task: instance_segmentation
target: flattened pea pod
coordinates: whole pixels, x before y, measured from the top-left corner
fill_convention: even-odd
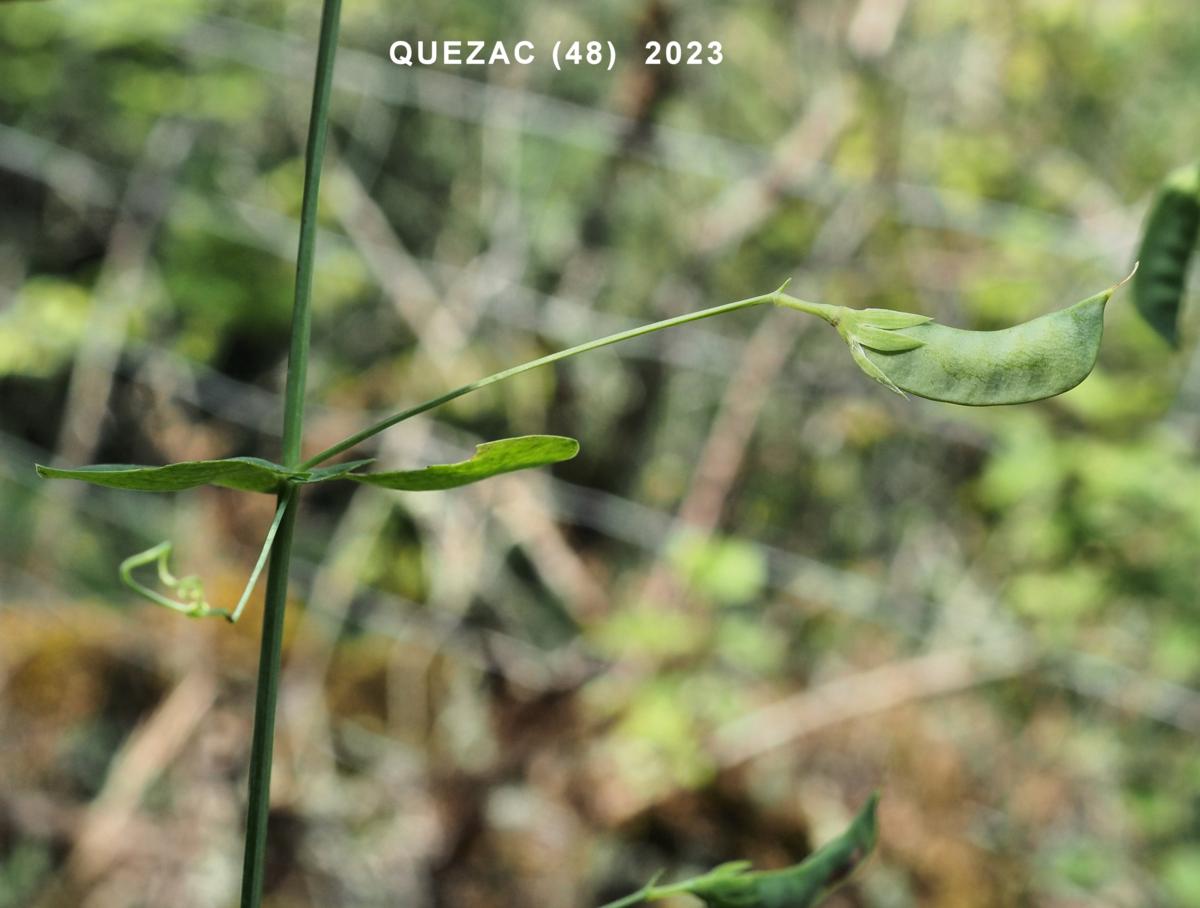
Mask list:
[[[1073,305],[1008,329],[992,331],[971,331],[942,326],[922,317],[896,313],[882,314],[888,310],[856,310],[840,308],[823,315],[840,330],[854,359],[863,371],[892,390],[961,405],[984,406],[1029,402],[1057,395],[1078,385],[1092,370],[1100,348],[1105,304],[1120,284]]]
[[[1102,337],[1104,308],[1113,290],[1107,290],[1069,307],[1009,328],[995,331],[971,331],[930,323],[897,331],[924,344],[909,351],[887,352],[865,347],[865,355],[897,388],[929,399],[974,406],[1013,404],[1038,400],[1060,394],[1076,386],[1093,370]]]
[[[1149,214],[1143,233],[1138,258],[1140,267],[1133,284],[1134,305],[1149,325],[1172,346],[1179,346],[1179,314],[1191,259],[1200,235],[1200,163],[1174,171],[1164,183]]]

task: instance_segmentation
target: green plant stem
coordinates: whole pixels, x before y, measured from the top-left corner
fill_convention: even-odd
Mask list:
[[[781,288],[774,292],[729,303],[679,316],[631,329],[594,340],[517,365],[472,382],[388,417],[348,437],[304,461],[298,468],[304,470],[311,469],[327,460],[400,423],[470,393],[536,368],[554,363],[583,353],[669,328],[754,306],[771,303],[818,316],[832,323],[836,322],[837,307],[804,301],[784,295]]]
[[[288,585],[290,554],[297,509],[289,506],[284,512],[269,562],[256,697],[255,716],[252,738],[241,904],[242,908],[259,908],[262,896],[269,811],[275,718],[280,670],[280,658]]]
[[[311,329],[311,305],[320,179],[328,131],[328,116],[342,0],[324,0],[311,111],[306,147],[306,158],[294,298],[291,340],[286,383],[282,463],[286,466],[295,466],[301,456],[304,403]]]
[[[291,548],[296,519],[295,488],[288,488],[279,496],[283,514],[271,551],[265,598],[250,765],[247,819],[241,899],[241,908],[260,908],[263,888],[275,720]],[[285,398],[282,463],[294,467],[301,457],[305,390],[311,329],[311,301],[320,178],[328,130],[328,116],[342,0],[324,0],[308,135],[295,287],[292,330]]]

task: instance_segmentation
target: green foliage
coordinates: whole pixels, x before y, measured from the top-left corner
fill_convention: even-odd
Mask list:
[[[1192,845],[1174,849],[1165,859],[1162,869],[1162,878],[1164,887],[1178,905],[1191,905],[1200,903],[1200,847]]]
[[[455,488],[505,473],[547,465],[573,458],[580,448],[576,440],[559,436],[538,435],[503,439],[479,445],[473,458],[458,463],[432,466],[420,470],[358,475],[351,472],[374,461],[367,458],[307,469],[292,469],[260,458],[248,457],[184,462],[158,467],[112,464],[95,465],[74,469],[58,469],[37,464],[36,470],[42,478],[72,479],[117,489],[154,492],[175,492],[206,485],[279,495],[281,500],[257,561],[237,605],[231,610],[214,607],[206,601],[201,581],[195,575],[176,579],[167,568],[173,545],[167,541],[122,561],[119,574],[126,585],[151,601],[191,617],[221,616],[236,623],[263,568],[295,487],[345,478],[384,488],[408,491],[425,491]],[[155,563],[160,581],[176,598],[167,597],[135,580],[134,569]]]
[[[1134,279],[1133,289],[1135,305],[1148,324],[1172,346],[1178,346],[1182,303],[1191,259],[1200,234],[1200,163],[1177,170],[1165,180],[1146,222],[1138,255],[1139,269]]]
[[[0,860],[0,908],[19,908],[30,903],[40,883],[53,872],[53,861],[49,846],[32,842],[20,842]]]
[[[67,469],[36,465],[37,473],[44,478],[78,480],[101,486],[135,491],[172,492],[210,485],[246,491],[276,494],[289,485],[315,484],[332,480],[345,479],[389,489],[407,491],[427,491],[451,489],[505,473],[543,466],[571,459],[579,452],[577,440],[560,436],[534,435],[503,439],[478,445],[474,456],[458,463],[429,466],[420,470],[365,474],[351,472],[374,461],[361,459],[310,469],[290,469],[280,464],[256,457],[237,457],[225,459],[181,462],[160,467],[118,464],[103,464]]]
[[[751,871],[749,862],[739,861],[724,864],[699,877],[666,886],[656,886],[653,880],[640,890],[602,908],[618,908],[664,899],[676,894],[687,893],[703,901],[707,908],[807,908],[816,904],[846,880],[874,849],[878,835],[876,814],[878,795],[872,795],[844,833],[824,845],[803,862],[788,868],[770,871]]]
[[[768,566],[762,551],[739,540],[686,535],[676,545],[671,553],[672,562],[685,578],[703,594],[724,605],[737,605],[749,602],[760,594],[767,580]]]
[[[1151,30],[1137,9],[1097,15],[1089,25],[1090,10],[1055,3],[1041,25],[1038,10],[1019,12],[1010,18],[1014,31],[1025,29],[1026,35],[989,31],[994,12],[966,7],[913,5],[901,35],[911,31],[931,38],[937,52],[970,62],[976,35],[996,44],[988,49],[1000,78],[988,95],[992,105],[1007,106],[1006,116],[986,116],[957,129],[956,118],[973,116],[969,97],[975,79],[962,79],[948,95],[939,84],[945,106],[907,105],[904,148],[894,155],[886,143],[887,126],[855,113],[844,136],[831,137],[828,151],[821,151],[834,176],[830,182],[785,183],[780,190],[787,200],[766,224],[711,263],[691,261],[694,213],[715,194],[714,170],[729,166],[720,155],[705,155],[703,177],[672,173],[668,154],[658,167],[659,151],[671,152],[670,144],[641,140],[636,144],[656,162],[652,166],[611,166],[616,177],[610,185],[595,178],[613,160],[594,149],[562,147],[558,134],[569,134],[569,140],[586,145],[590,139],[585,118],[556,129],[554,140],[523,134],[510,150],[523,166],[513,168],[512,180],[528,181],[517,190],[535,199],[538,217],[530,220],[541,259],[530,269],[531,283],[553,292],[560,257],[577,256],[580,237],[575,234],[580,210],[593,222],[602,222],[596,211],[588,213],[588,194],[595,187],[618,212],[619,229],[607,236],[600,230],[596,248],[582,250],[612,265],[607,284],[598,283],[595,308],[598,316],[644,313],[652,292],[685,274],[697,287],[737,288],[799,263],[823,284],[823,295],[856,304],[902,305],[910,282],[928,281],[930,259],[945,260],[955,271],[955,286],[967,288],[963,317],[1006,324],[1026,316],[1000,275],[1029,274],[1030,284],[1053,276],[1061,266],[1050,245],[1028,243],[1038,226],[1022,215],[1005,221],[989,236],[986,255],[975,239],[946,230],[913,231],[929,259],[905,255],[914,251],[896,233],[889,204],[879,228],[863,225],[863,254],[851,269],[834,264],[810,248],[825,219],[822,202],[836,180],[847,179],[841,220],[856,221],[861,207],[854,198],[855,181],[886,187],[894,169],[901,178],[925,179],[939,187],[961,187],[991,199],[1036,200],[1037,207],[1053,208],[1057,196],[1063,212],[1095,203],[1086,190],[1105,181],[1127,160],[1151,160],[1163,133],[1156,129],[1129,129],[1128,117],[1147,118],[1146,104],[1114,104],[1096,91],[1094,77],[1120,81],[1112,52],[1143,47],[1156,36],[1172,40],[1180,59],[1196,59],[1185,28]],[[975,545],[996,524],[998,542],[979,559],[980,570],[1001,575],[1028,550],[1032,562],[1011,573],[1016,580],[1008,592],[1021,620],[1069,610],[1073,632],[1091,629],[1107,603],[1135,594],[1141,604],[1166,605],[1160,584],[1175,585],[1177,593],[1194,591],[1178,541],[1166,541],[1163,525],[1185,520],[1183,498],[1163,477],[1179,478],[1187,459],[1155,457],[1153,445],[1131,445],[1127,439],[1073,439],[1076,421],[1096,429],[1100,411],[1111,415],[1113,408],[1101,400],[1094,415],[1055,409],[1031,415],[1045,430],[1045,445],[1013,457],[1010,472],[1019,472],[1026,481],[1049,474],[1048,502],[1023,507],[1019,497],[1006,503],[985,527],[973,526],[959,481],[969,481],[976,471],[1008,457],[995,442],[996,423],[964,427],[966,416],[946,416],[956,422],[941,442],[921,438],[919,423],[898,426],[890,411],[853,389],[843,392],[837,375],[828,384],[797,382],[778,406],[786,407],[786,423],[770,418],[762,420],[762,451],[750,451],[750,481],[770,490],[770,495],[741,495],[751,528],[789,550],[811,553],[848,572],[884,570],[881,553],[838,544],[838,533],[808,533],[825,522],[854,529],[874,539],[882,551],[893,539],[900,523],[879,499],[926,488],[913,477],[931,477],[928,494],[951,508],[963,507],[961,543],[965,557],[981,555]],[[245,231],[247,219],[259,233],[253,234],[262,246],[271,247],[271,232],[264,227],[274,216],[294,216],[297,206],[246,196],[241,176],[273,166],[283,154],[282,170],[298,172],[280,112],[284,109],[287,84],[281,75],[263,79],[245,60],[238,60],[234,85],[260,85],[259,93],[214,90],[224,77],[202,49],[223,29],[204,21],[199,40],[191,36],[197,15],[208,9],[197,3],[169,4],[170,14],[125,1],[66,13],[78,46],[53,46],[38,61],[28,54],[11,56],[3,65],[44,81],[65,80],[53,64],[59,59],[74,59],[70,83],[90,116],[95,110],[92,132],[72,127],[68,116],[23,97],[4,121],[58,138],[115,168],[136,157],[144,134],[140,127],[157,116],[197,108],[259,106],[236,137],[218,132],[213,143],[234,161],[200,159],[187,174],[189,191],[211,194],[214,187],[261,206],[262,222],[235,216],[217,200],[199,231],[194,222],[197,197],[188,196],[175,209],[161,249],[180,245],[181,236],[195,246],[167,261],[163,270],[170,296],[187,307],[182,319],[193,351],[221,370],[221,352],[231,340],[245,340],[246,321],[260,320],[258,335],[269,340],[270,326],[282,330],[275,302],[281,301],[281,268],[274,252],[246,252],[241,240],[216,239],[211,231]],[[474,225],[475,201],[498,192],[476,173],[484,173],[487,155],[477,155],[473,129],[444,114],[427,115],[407,105],[400,116],[402,141],[358,129],[365,124],[385,124],[383,102],[359,93],[355,78],[344,82],[344,97],[362,107],[356,124],[354,104],[346,103],[341,134],[347,161],[370,174],[372,144],[388,148],[380,163],[378,198],[418,260],[436,250],[440,264],[471,257],[477,230],[481,246],[487,233]],[[786,42],[772,40],[783,20],[774,10],[673,12],[675,31],[687,31],[688,17],[712,15],[689,23],[716,26],[723,15],[736,31],[731,35],[742,62],[719,77],[675,85],[665,101],[666,120],[678,128],[702,128],[738,137],[750,147],[776,138],[798,112],[823,67],[834,73],[853,94],[865,94],[858,73],[838,71],[819,54],[795,54]],[[846,638],[833,622],[813,621],[801,633],[780,632],[808,618],[809,613],[834,597],[798,581],[804,601],[773,610],[805,619],[782,619],[765,608],[770,590],[762,583],[763,549],[731,540],[697,551],[684,550],[676,564],[700,598],[750,605],[737,616],[749,637],[752,630],[778,645],[804,649],[803,657],[814,655],[814,636],[823,647],[840,652]],[[730,644],[724,626],[701,610],[680,607],[664,618],[646,608],[627,635],[618,620],[605,640],[614,659],[633,650],[672,654],[685,650],[697,663],[711,654],[700,647]],[[884,367],[897,363],[928,343],[899,329],[917,326],[886,323],[889,310],[846,310],[870,313],[855,331],[859,364],[895,387]],[[29,349],[10,344],[20,370],[57,371],[75,348],[81,319],[65,318],[49,309],[15,331],[56,345],[51,358],[26,356]],[[317,371],[324,395],[336,398],[339,406],[372,407],[378,403],[369,382],[360,381],[361,346],[357,350],[353,377],[343,365],[326,360]],[[897,64],[914,79],[904,89],[920,98],[923,67],[916,66],[902,38],[895,59],[874,60],[860,69],[878,80]],[[922,515],[920,493],[905,500],[906,529],[917,537],[913,545],[920,551],[938,546],[928,535],[942,528]],[[1062,148],[1022,148],[1016,143],[1063,119],[1053,114],[1067,105],[1053,101],[1054,92],[1068,94],[1074,114],[1051,136]],[[1172,618],[1154,609],[1147,651],[1170,645],[1179,651],[1177,628],[1190,618]],[[825,502],[814,501],[808,457],[837,470],[841,483]],[[948,220],[991,228],[996,220],[982,200],[974,207],[950,207]],[[423,364],[411,350],[367,347],[397,373]],[[170,46],[153,40],[169,30],[188,37],[187,65],[171,73]],[[267,27],[283,16],[273,4],[220,11]],[[771,71],[803,59],[795,78],[772,82],[772,92],[754,91],[763,82],[756,66]],[[607,429],[594,404],[597,388],[577,395],[590,432],[603,433]],[[653,379],[630,383],[644,388],[647,406],[676,414],[682,395],[659,401]],[[580,78],[581,101],[608,102],[608,82]],[[710,403],[704,393],[689,393],[680,419],[700,425],[696,416]],[[1120,143],[1098,143],[1084,120],[1085,113],[1120,134]],[[941,553],[911,560],[932,571],[954,571],[954,561]],[[679,697],[661,697],[661,712],[654,712],[659,730],[673,715],[678,723]],[[169,341],[177,311],[158,313],[151,327]],[[1133,480],[1109,481],[1108,466],[1118,461],[1124,473],[1146,472],[1139,486]],[[460,9],[426,5],[442,19],[422,20],[461,24]],[[118,59],[131,71],[121,75],[116,89],[98,74],[114,69]],[[691,452],[665,431],[655,437],[660,447]],[[949,449],[961,469],[936,475]],[[770,683],[789,684],[788,663],[773,671]],[[1087,154],[1102,149],[1105,171],[1088,166]],[[744,685],[731,678],[714,679],[732,693],[743,694]],[[323,257],[338,244],[340,231],[322,240]],[[213,184],[195,187],[197,173],[214,170]],[[524,87],[554,93],[558,85],[534,81]],[[370,3],[354,12],[377,27]],[[112,98],[117,109],[89,104],[89,97]],[[1125,374],[1113,383],[1129,407]],[[795,358],[802,368],[809,368],[810,344]],[[970,444],[959,448],[945,438],[971,435]],[[833,227],[846,228],[839,222],[824,225],[823,236],[840,235]],[[816,452],[804,449],[813,436],[823,436]],[[93,138],[111,129],[112,147]],[[23,90],[15,79],[5,89],[7,96]],[[970,289],[989,294],[987,310]],[[1134,628],[1128,636],[1142,646],[1141,628]],[[87,273],[67,275],[66,282],[86,281]],[[1175,117],[1168,128],[1186,129],[1185,120]],[[339,382],[351,392],[328,394]],[[1179,469],[1159,471],[1163,458]],[[482,419],[473,431],[495,425]],[[1181,680],[1190,683],[1186,659]],[[1143,424],[1127,418],[1124,429]],[[699,732],[691,746],[704,747]],[[301,482],[299,470],[285,478]],[[49,11],[53,4],[29,4]],[[186,278],[184,293],[174,285]],[[367,312],[373,299],[360,300]],[[96,53],[96,42],[110,53]],[[759,649],[755,639],[744,648]],[[1051,545],[1035,543],[1049,539]]]
[[[419,470],[364,474],[349,474],[346,478],[362,483],[389,489],[405,491],[433,491],[450,489],[477,482],[500,474],[543,466],[571,459],[578,453],[579,444],[575,439],[549,435],[532,435],[498,440],[477,445],[475,454],[469,459],[456,463],[430,466]]]
[[[0,316],[0,374],[50,375],[57,371],[72,356],[87,330],[90,298],[86,289],[74,283],[50,278],[41,278],[26,282],[13,302]]]

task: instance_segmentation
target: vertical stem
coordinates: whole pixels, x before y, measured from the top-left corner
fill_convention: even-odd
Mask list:
[[[302,427],[308,356],[311,331],[311,299],[320,177],[328,130],[328,115],[341,5],[341,0],[325,0],[323,10],[308,136],[294,299],[292,330],[286,387],[283,444],[283,464],[294,467],[301,459]]]
[[[281,647],[288,583],[289,558],[297,508],[287,507],[274,543],[267,581],[249,775],[249,787],[241,899],[241,908],[258,908],[261,902],[264,878],[275,716],[280,669]]]
[[[281,664],[281,649],[291,550],[296,518],[295,489],[291,487],[280,494],[280,505],[286,508],[272,548],[266,590],[250,766],[247,822],[240,908],[260,908],[264,877],[276,706]],[[311,324],[311,299],[320,177],[328,130],[328,115],[341,6],[341,0],[324,0],[306,152],[306,163],[297,264],[291,341],[286,386],[282,461],[292,467],[301,460],[304,402]]]

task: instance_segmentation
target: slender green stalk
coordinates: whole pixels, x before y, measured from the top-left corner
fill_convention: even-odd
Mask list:
[[[328,116],[342,0],[324,0],[312,104],[306,148],[306,159],[294,298],[291,342],[286,385],[283,443],[283,465],[291,467],[300,460],[301,452],[304,402],[311,331],[311,304],[320,178],[328,131]]]
[[[281,646],[287,597],[291,547],[296,519],[295,488],[289,488],[279,497],[283,516],[272,548],[266,590],[251,753],[246,834],[241,899],[241,908],[259,908],[262,899],[276,708],[281,662]],[[286,387],[282,463],[292,467],[300,460],[308,356],[311,331],[311,301],[320,177],[328,130],[328,116],[342,0],[324,0],[312,104],[306,148],[306,163],[297,264],[291,341]]]
[[[284,615],[287,597],[290,554],[297,508],[288,506],[284,511],[269,564],[256,696],[255,717],[252,738],[241,904],[242,908],[260,908],[263,888],[274,736],[274,726],[280,671],[280,660]]]
[[[294,488],[289,488],[285,493],[279,497],[275,515],[269,527],[262,549],[240,598],[234,609],[225,616],[230,623],[236,624],[240,618],[273,547],[276,538],[286,512],[295,496]]]
[[[781,290],[729,303],[641,326],[571,347],[501,371],[467,384],[386,418],[350,436],[304,461],[298,469],[310,469],[333,457],[402,422],[467,394],[539,367],[547,365],[596,349],[687,323],[767,303],[772,303],[815,315],[832,322],[836,317],[836,307],[796,299],[785,295]]]
[[[836,326],[840,317],[839,313],[844,313],[846,308],[827,304],[810,302],[793,297],[782,292],[786,288],[786,284],[773,294],[774,302],[778,305],[822,318],[830,324]]]

